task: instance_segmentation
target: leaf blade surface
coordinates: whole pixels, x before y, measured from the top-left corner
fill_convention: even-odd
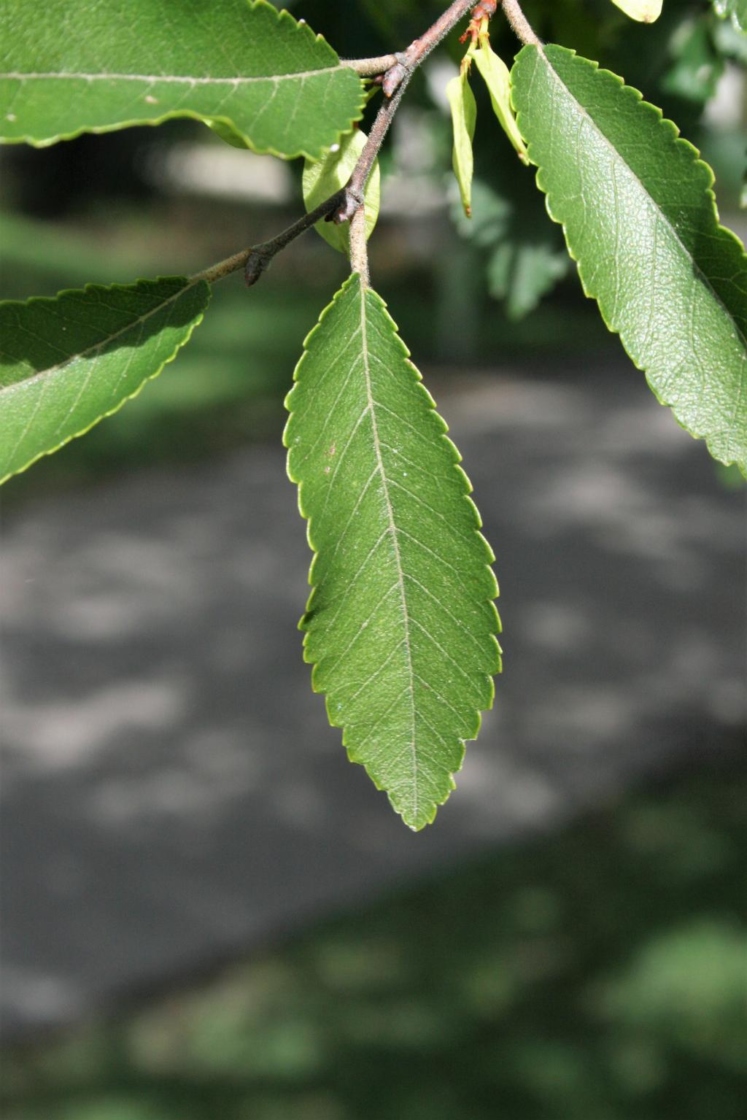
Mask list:
[[[299,505],[309,521],[309,542],[315,553],[309,578],[313,588],[302,624],[306,660],[313,663],[313,688],[326,693],[329,722],[344,729],[343,740],[352,761],[361,762],[408,824],[417,829],[430,822],[454,785],[452,776],[462,764],[465,740],[476,736],[482,711],[493,703],[492,676],[500,667],[492,553],[479,531],[480,522],[456,451],[380,298],[354,275],[345,283],[308,339],[287,403],[290,413],[285,435],[290,477],[299,484]]]
[[[712,456],[726,463],[736,462],[747,473],[747,259],[737,238],[719,225],[712,190],[713,174],[691,145],[678,137],[676,127],[619,78],[560,46],[542,47],[526,46],[517,57],[513,75],[514,99],[540,187],[546,193],[549,213],[563,226],[570,253],[577,262],[585,293],[597,300],[608,327],[615,332],[661,402],[670,406],[679,423],[696,437],[705,439]]]
[[[85,0],[49,0],[45,3],[7,4],[0,14],[0,139],[42,146],[89,131],[100,132],[182,116],[217,122],[255,150],[290,158],[300,155],[318,156],[360,117],[363,98],[361,82],[351,69],[342,67],[332,47],[285,11],[279,12],[263,0],[183,0],[109,0],[105,5]]]
[[[211,295],[208,283],[177,277],[113,287],[90,286],[83,290],[62,292],[57,297],[0,303],[0,482],[28,467],[33,462],[85,432],[132,397],[173,358],[201,320]]]

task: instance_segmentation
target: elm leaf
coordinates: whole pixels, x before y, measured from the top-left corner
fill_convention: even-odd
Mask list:
[[[313,689],[326,693],[329,722],[344,729],[343,740],[351,760],[363,764],[377,787],[386,790],[394,809],[416,830],[431,822],[454,785],[452,776],[462,765],[465,740],[477,736],[481,711],[492,706],[494,673],[500,668],[499,623],[493,600],[498,591],[491,568],[492,552],[479,531],[480,522],[458,454],[379,296],[352,274],[309,336],[287,402],[290,415],[285,434],[289,475],[299,486],[299,499],[314,557],[309,578],[313,588],[302,623],[306,660],[313,664]]]
[[[193,117],[213,124],[223,136],[262,152],[290,158],[300,155],[319,156],[361,116],[364,93],[361,81],[352,70],[341,65],[335,51],[305,25],[261,0],[147,0],[106,0],[105,4],[84,0],[49,0],[4,4],[0,10],[0,140],[44,146],[86,131],[103,132],[135,125],[156,124],[173,117]]]
[[[713,457],[727,464],[734,462],[747,474],[747,257],[737,237],[719,225],[712,188],[713,172],[688,142],[678,137],[677,128],[620,78],[560,46],[525,46],[518,56],[511,79],[519,126],[529,144],[529,160],[538,167],[537,183],[546,192],[549,215],[562,224],[571,256],[576,260],[586,294],[596,299],[609,330],[616,331],[636,366],[645,371],[650,386],[661,403],[669,405],[679,423],[695,437],[704,438]]]
[[[187,341],[201,320],[212,293],[206,281],[172,277],[125,286],[89,286],[82,290],[61,292],[56,298],[34,298],[24,302],[4,302],[0,307],[0,481],[27,468],[32,462],[84,432],[139,392],[146,380],[155,377]]]

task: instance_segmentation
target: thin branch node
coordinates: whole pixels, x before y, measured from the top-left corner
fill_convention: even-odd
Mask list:
[[[364,195],[363,191],[350,184],[345,190],[343,199],[338,208],[332,213],[331,217],[335,224],[341,224],[352,219],[355,214],[364,204]]]
[[[247,287],[253,286],[260,278],[271,262],[273,254],[268,254],[262,245],[252,249],[246,261],[244,269],[244,276]]]
[[[404,80],[409,81],[414,69],[408,58],[407,52],[397,52],[394,56],[396,60],[394,64],[386,72],[383,76],[381,84],[384,95],[390,99]]]

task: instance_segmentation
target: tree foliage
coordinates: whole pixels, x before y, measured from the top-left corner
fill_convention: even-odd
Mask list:
[[[257,282],[275,254],[312,225],[350,259],[352,273],[309,336],[288,400],[288,467],[309,525],[312,591],[302,625],[315,688],[326,693],[330,723],[343,728],[343,742],[413,829],[431,822],[493,697],[492,676],[500,667],[492,558],[455,448],[369,276],[366,244],[377,219],[380,187],[377,155],[413,73],[441,41],[462,66],[447,88],[454,131],[454,165],[463,216],[476,241],[491,249],[490,284],[516,315],[527,312],[568,267],[550,233],[527,244],[514,234],[511,203],[473,177],[478,83],[514,150],[502,174],[525,192],[522,163],[533,163],[551,217],[560,224],[583,285],[656,394],[693,436],[704,439],[713,457],[747,471],[747,259],[737,238],[718,224],[711,171],[668,119],[621,78],[564,46],[542,43],[515,0],[501,6],[522,46],[511,70],[491,44],[496,2],[456,0],[407,46],[389,41],[386,55],[346,61],[304,22],[260,0],[117,0],[92,5],[84,0],[51,0],[43,6],[8,0],[0,13],[0,140],[44,146],[75,136],[188,116],[203,122],[230,143],[285,158],[305,156],[304,197],[308,213],[271,241],[252,246],[194,276],[87,289],[0,307],[0,476],[16,473],[118,408],[186,344],[208,306],[211,285],[242,266],[249,284]],[[704,17],[744,37],[744,0],[716,0]],[[633,20],[652,22],[662,7],[656,0],[614,0]],[[740,56],[742,40],[712,34],[707,43],[719,58]],[[669,89],[682,92],[690,56],[685,51],[668,75]],[[381,4],[374,15],[384,37],[398,21],[395,8]],[[369,98],[379,107],[365,133],[357,127]],[[399,7],[399,17],[414,18],[417,5]],[[460,42],[450,33],[471,16]]]

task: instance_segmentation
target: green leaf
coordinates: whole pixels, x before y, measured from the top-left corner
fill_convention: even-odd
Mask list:
[[[695,436],[705,438],[712,455],[724,463],[736,462],[747,473],[747,258],[736,236],[719,226],[712,190],[713,174],[691,145],[678,137],[676,127],[619,78],[559,46],[527,47],[520,52],[513,72],[514,94],[520,128],[529,142],[529,159],[539,167],[537,183],[546,194],[550,215],[563,225],[571,256],[577,261],[585,292],[597,300],[608,328],[619,333],[623,344],[661,402],[670,405],[679,423]]]
[[[488,88],[492,106],[497,119],[523,162],[527,163],[526,147],[513,113],[510,98],[510,74],[505,62],[492,50],[488,38],[483,38],[478,49],[471,54]]]
[[[304,202],[307,212],[314,209],[346,184],[366,143],[367,135],[358,129],[342,137],[338,145],[319,161],[306,160],[302,181]],[[377,221],[380,205],[380,172],[378,160],[376,159],[367,183],[364,197],[366,237],[370,237]],[[322,220],[313,227],[334,249],[350,256],[349,223],[340,225]]]
[[[461,72],[447,83],[446,94],[450,106],[453,130],[453,167],[459,188],[462,205],[466,216],[471,218],[471,190],[474,166],[472,146],[476,123],[476,102],[469,83],[466,68],[462,68]]]
[[[314,664],[313,688],[326,693],[330,723],[344,728],[343,740],[352,761],[363,763],[377,787],[386,790],[395,809],[416,830],[430,822],[454,786],[452,775],[462,766],[465,740],[477,736],[481,711],[492,706],[492,676],[500,667],[491,550],[478,531],[480,522],[456,451],[380,297],[351,275],[308,338],[287,403],[291,414],[285,432],[290,477],[300,485],[299,506],[309,521],[309,542],[316,553],[309,577],[313,588],[303,620],[306,660]]]
[[[139,124],[155,124],[172,117],[191,117],[218,123],[222,136],[233,134],[255,150],[287,157],[321,155],[362,114],[363,86],[353,70],[341,66],[334,50],[306,26],[298,24],[287,11],[278,12],[263,0],[177,0],[106,0],[105,4],[82,0],[47,0],[3,5],[0,15],[0,138],[42,146],[88,131],[102,132]]]
[[[25,302],[4,302],[0,309],[0,482],[29,466],[32,462],[84,432],[138,393],[145,381],[156,376],[188,340],[210,300],[210,286],[204,281],[192,281],[179,277],[139,282],[130,286],[90,286],[80,291],[66,291],[54,298],[35,298]]]
[[[713,0],[713,7],[717,15],[721,17],[730,19],[732,24],[737,31],[747,31],[747,0]]]

